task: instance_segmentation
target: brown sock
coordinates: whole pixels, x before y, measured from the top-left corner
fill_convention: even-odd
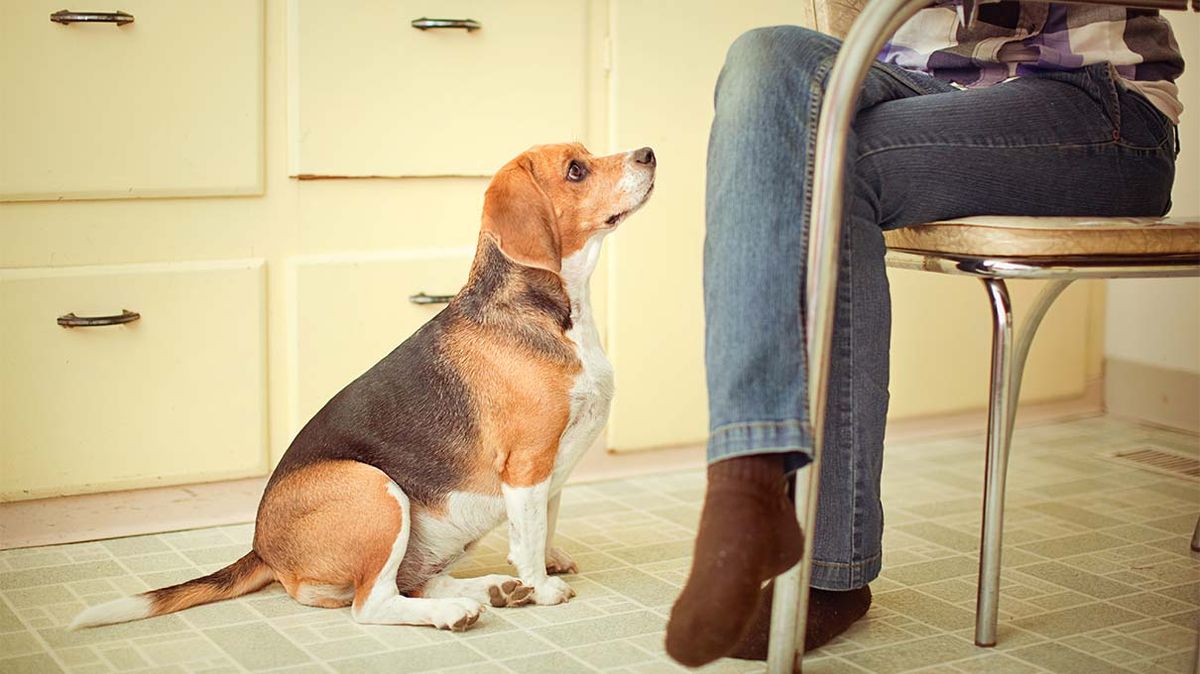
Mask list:
[[[673,607],[666,635],[666,650],[675,660],[687,666],[699,666],[729,654],[735,647],[753,619],[763,583],[797,563],[803,551],[803,537],[786,490],[783,456],[772,454],[726,459],[708,467],[708,485],[695,546],[691,572],[683,591]]]
[[[805,648],[806,652],[820,647],[844,632],[855,622],[865,615],[871,604],[872,596],[868,585],[857,589],[846,591],[827,591],[814,588],[810,589],[808,615],[806,626]],[[773,597],[773,581],[762,592],[752,624],[729,656],[749,660],[766,660],[767,656],[771,606]]]

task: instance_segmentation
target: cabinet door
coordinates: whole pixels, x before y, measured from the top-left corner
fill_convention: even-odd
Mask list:
[[[266,471],[265,273],[261,260],[47,269],[0,270],[0,467],[0,501],[261,475]],[[119,315],[125,309],[141,314],[139,320],[115,326],[64,328],[55,319],[70,312],[78,316]]]
[[[811,5],[790,0],[752,0],[734,3],[700,3],[672,0],[645,2],[618,0],[613,3],[612,143],[618,148],[653,147],[660,158],[655,195],[645,209],[608,240],[612,265],[608,334],[617,387],[609,426],[608,447],[619,451],[704,441],[707,430],[707,409],[703,354],[703,309],[701,285],[706,149],[712,114],[713,89],[729,45],[745,30],[766,24],[811,24]]]
[[[292,0],[292,175],[308,176],[383,176],[490,175],[502,164],[531,145],[582,139],[585,135],[587,105],[588,3],[584,0],[441,0],[435,2],[408,0]],[[421,17],[475,20],[481,27],[476,30],[441,28],[419,30],[410,24]]]
[[[124,0],[118,5],[135,20],[122,26],[109,23],[77,23],[62,25],[49,21],[50,14],[64,8],[61,0],[0,0],[0,181],[0,200],[18,200],[248,194],[262,193],[263,24],[261,0]]]
[[[292,380],[289,428],[293,435],[335,394],[385,356],[443,308],[443,303],[418,304],[410,299],[413,295],[454,296],[466,281],[474,249],[348,255],[306,256],[290,261],[290,352],[288,357]]]

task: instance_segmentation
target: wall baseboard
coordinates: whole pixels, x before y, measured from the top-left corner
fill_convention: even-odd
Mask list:
[[[1115,358],[1108,358],[1105,365],[1105,408],[1110,414],[1195,433],[1200,431],[1200,373],[1182,371]]]
[[[199,484],[69,496],[0,503],[0,550],[96,540],[249,522],[254,520],[258,503],[266,484],[266,477]]]

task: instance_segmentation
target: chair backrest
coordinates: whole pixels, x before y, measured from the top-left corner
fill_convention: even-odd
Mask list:
[[[811,0],[816,30],[840,38],[844,38],[851,25],[866,4],[868,0]]]

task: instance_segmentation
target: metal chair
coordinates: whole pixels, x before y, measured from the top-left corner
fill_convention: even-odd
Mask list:
[[[1005,481],[1011,437],[1026,356],[1041,320],[1063,290],[1077,279],[1153,278],[1200,276],[1200,218],[1113,218],[1091,219],[992,217],[931,224],[887,233],[887,264],[894,268],[970,276],[981,279],[989,296],[993,327],[983,514],[975,642],[981,646],[994,646],[996,638]],[[1049,279],[1033,303],[1023,328],[1015,333],[1010,299],[1006,283],[1008,279]]]
[[[1200,276],[1200,219],[1008,218],[963,219],[952,223],[936,223],[887,234],[889,266],[976,277],[984,281],[993,314],[993,339],[984,500],[975,642],[981,646],[993,646],[996,639],[1004,491],[1008,452],[1024,360],[1039,323],[1057,296],[1075,279]],[[841,48],[828,81],[817,134],[807,280],[810,416],[813,432],[813,461],[796,475],[796,513],[806,532],[813,531],[820,470],[843,199],[846,143],[859,93],[871,64],[887,40],[905,21],[930,3],[926,0],[871,0],[861,11]],[[811,536],[806,537],[803,561],[776,579],[767,670],[773,674],[789,673],[802,664],[811,564]],[[1023,330],[1014,338],[1011,306],[1005,281],[1011,278],[1050,280],[1034,304]],[[1079,4],[1097,4],[1188,11],[1189,0],[1071,0]],[[1080,239],[1069,253],[1036,245],[1065,233]],[[1135,246],[1118,246],[1115,242],[1123,237],[1137,237]],[[1191,10],[1200,11],[1200,0],[1190,0]]]

